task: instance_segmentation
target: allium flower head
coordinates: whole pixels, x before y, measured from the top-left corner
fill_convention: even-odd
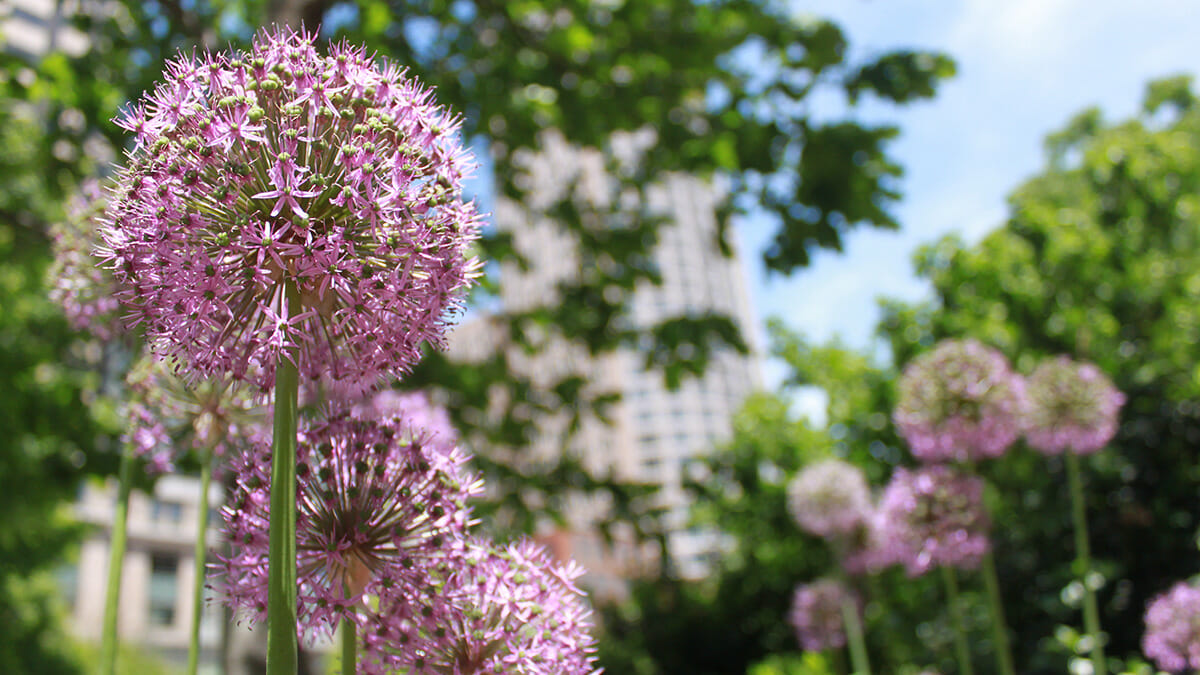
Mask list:
[[[103,255],[122,289],[118,296],[128,309],[130,323],[141,326],[154,350],[193,374],[230,371],[269,387],[280,355],[293,356],[302,373],[314,379],[327,377],[348,393],[370,389],[381,375],[406,371],[419,357],[422,342],[440,342],[449,315],[456,310],[479,265],[465,251],[476,235],[479,218],[473,204],[462,199],[462,185],[474,162],[458,141],[459,121],[434,103],[431,93],[397,67],[342,43],[319,55],[312,35],[282,29],[259,33],[248,53],[180,57],[168,66],[162,83],[116,122],[136,135],[136,144],[112,194],[103,229]]]
[[[426,586],[430,571],[461,547],[470,518],[466,500],[480,491],[482,484],[466,471],[466,454],[431,441],[430,434],[397,416],[374,420],[341,413],[321,422],[301,425],[297,449],[297,545],[300,625],[311,634],[331,633],[340,618],[363,621],[364,596],[384,600]],[[237,484],[223,512],[233,555],[225,561],[226,591],[231,605],[248,609],[259,618],[265,615],[267,600],[270,443],[262,443],[235,461]]]
[[[853,465],[838,459],[827,459],[815,463],[802,469],[788,486],[788,506],[791,514],[801,528],[810,533],[825,538],[850,535],[863,525],[872,507],[870,490],[862,471]]]
[[[1117,432],[1119,411],[1125,400],[1124,395],[1114,387],[1108,377],[1093,364],[1076,362],[1063,356],[1041,362],[1027,380],[1029,402],[1025,418],[1025,437],[1029,445],[1044,454],[1055,455],[1067,450],[1080,454],[1094,453],[1105,446]]]
[[[127,430],[123,440],[129,443],[135,454],[147,460],[150,471],[157,473],[173,470],[176,459],[189,449],[211,453],[220,457],[258,442],[269,441],[269,428],[264,401],[243,389],[233,387],[228,379],[210,378],[189,382],[173,374],[167,365],[150,357],[143,357],[125,377],[129,389]]]
[[[513,675],[586,675],[597,673],[594,664],[591,611],[574,581],[584,572],[576,563],[560,564],[552,560],[544,548],[525,540],[501,547],[475,539],[444,571],[444,583],[434,592],[436,596],[451,599],[456,608],[431,631],[411,619],[413,600],[382,605],[374,626],[363,631],[368,651],[376,660],[364,664],[364,673],[391,673],[398,667],[413,675],[465,675],[501,673]]]
[[[106,341],[119,332],[118,301],[114,294],[116,285],[111,272],[103,268],[94,250],[99,240],[100,219],[107,205],[107,197],[97,180],[87,180],[80,186],[80,190],[68,203],[64,220],[51,226],[49,230],[55,259],[49,269],[50,293],[52,299],[61,305],[72,327],[78,330],[86,330],[96,337]]]
[[[1164,593],[1153,599],[1148,605],[1144,620],[1146,628],[1142,643],[1143,652],[1161,669],[1168,672],[1193,672],[1200,668],[1200,588],[1185,582],[1180,582]]]
[[[843,607],[845,603],[853,603],[857,612],[857,601],[851,592],[840,582],[830,579],[824,579],[808,584],[802,584],[796,587],[788,619],[802,648],[809,651],[819,651],[846,646],[846,636],[844,628]]]
[[[919,575],[936,566],[947,566],[966,569],[976,568],[990,547],[988,536],[990,525],[983,503],[983,481],[979,477],[965,474],[939,464],[912,471],[901,468],[896,470],[881,496],[879,513],[881,534],[893,562],[904,564],[910,575]]]
[[[1018,436],[1025,389],[1020,376],[1013,372],[1003,355],[976,340],[944,340],[931,351],[916,358],[906,366],[898,383],[898,401],[893,416],[896,425],[917,459],[927,462],[966,461],[1002,455]]]

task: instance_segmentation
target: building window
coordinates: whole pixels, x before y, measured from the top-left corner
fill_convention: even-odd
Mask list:
[[[74,611],[77,602],[78,586],[78,566],[72,562],[59,568],[56,573],[59,591],[69,610]]]
[[[179,525],[182,521],[183,507],[181,503],[177,502],[153,499],[151,505],[151,520],[156,523]]]
[[[173,555],[156,553],[151,556],[151,571],[149,585],[149,621],[151,625],[160,626],[172,626],[175,622],[175,617],[178,576],[178,557]]]

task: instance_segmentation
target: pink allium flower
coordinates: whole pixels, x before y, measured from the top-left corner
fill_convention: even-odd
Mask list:
[[[882,522],[878,514],[878,508],[873,505],[871,509],[865,514],[863,523],[848,536],[838,541],[835,550],[839,557],[842,569],[849,575],[858,576],[879,572],[895,562],[891,553],[886,532],[881,526]]]
[[[1024,427],[1026,441],[1033,448],[1047,455],[1057,455],[1068,449],[1077,454],[1093,453],[1104,447],[1116,433],[1119,411],[1126,398],[1113,385],[1110,379],[1093,364],[1075,362],[1064,356],[1042,361],[1027,380],[1029,403],[1026,413]]]
[[[1012,371],[1003,355],[977,341],[969,340],[944,340],[931,351],[917,357],[906,366],[898,383],[898,401],[893,414],[894,421],[916,458],[924,462],[969,461],[1002,455],[1019,435],[1024,396],[1023,379]]]
[[[405,597],[429,584],[431,571],[463,545],[470,516],[465,501],[480,491],[482,484],[466,471],[467,456],[455,447],[448,447],[399,416],[371,420],[343,412],[319,423],[301,423],[297,451],[297,544],[300,626],[308,636],[331,633],[341,617],[364,623],[369,613],[364,597],[386,605],[391,597]],[[237,481],[231,498],[222,510],[233,555],[224,561],[227,600],[262,619],[267,607],[270,444],[264,442],[233,462]],[[445,615],[436,611],[441,595],[428,596],[433,619]]]
[[[172,373],[167,365],[145,356],[125,376],[129,390],[127,427],[124,439],[132,447],[134,454],[146,460],[152,474],[173,470],[175,461],[189,449],[211,453],[219,457],[252,444],[270,441],[270,426],[263,400],[242,389],[232,387],[228,379],[208,378],[188,383]]]
[[[410,619],[415,601],[383,603],[373,626],[363,632],[368,652],[377,658],[363,664],[363,673],[407,672],[416,675],[466,675],[500,673],[515,675],[586,675],[598,673],[594,664],[591,611],[574,581],[584,572],[576,563],[559,564],[551,559],[545,549],[527,540],[501,547],[482,541],[471,541],[461,555],[446,565],[443,584],[433,593],[438,597],[451,599],[457,609],[431,632]]]
[[[801,470],[788,486],[788,506],[791,514],[801,528],[810,533],[824,538],[843,537],[853,533],[862,526],[872,507],[870,490],[865,477],[860,469],[849,463],[838,459],[826,459],[810,465]]]
[[[823,579],[812,583],[799,585],[795,590],[788,619],[796,633],[797,639],[803,649],[810,651],[820,651],[846,646],[843,612],[843,605],[848,602],[853,604],[858,612],[858,602],[851,591],[838,581],[830,579]]]
[[[97,180],[87,180],[80,186],[80,190],[68,203],[65,219],[49,228],[55,260],[49,269],[50,293],[52,299],[63,307],[64,312],[73,328],[86,331],[103,340],[111,339],[120,329],[117,311],[119,304],[114,294],[116,285],[111,272],[103,268],[94,251],[99,238],[100,219],[107,205],[107,198]]]
[[[1153,599],[1148,605],[1144,620],[1146,628],[1142,643],[1143,652],[1162,670],[1170,672],[1194,671],[1200,668],[1200,588],[1185,582],[1180,582],[1164,593]]]
[[[116,121],[136,135],[136,142],[112,195],[102,231],[103,255],[119,284],[131,325],[140,325],[155,352],[195,375],[230,372],[269,388],[279,356],[287,354],[310,379],[328,378],[345,393],[370,389],[381,376],[406,371],[419,358],[422,342],[439,343],[448,319],[457,309],[479,266],[466,252],[479,227],[474,205],[462,199],[462,185],[474,162],[458,141],[459,121],[434,103],[431,93],[397,66],[374,58],[360,48],[336,44],[325,57],[317,52],[314,36],[281,29],[257,35],[248,53],[180,57],[167,68],[164,82]]]
[[[913,471],[901,468],[896,470],[881,496],[879,512],[881,536],[892,562],[904,564],[910,575],[917,576],[937,566],[971,569],[977,567],[990,547],[988,536],[990,524],[983,502],[983,479],[940,465],[926,467]]]

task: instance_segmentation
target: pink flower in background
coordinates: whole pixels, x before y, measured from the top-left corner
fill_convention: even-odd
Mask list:
[[[102,232],[102,256],[122,289],[117,296],[128,309],[129,324],[143,329],[153,350],[195,376],[228,371],[268,388],[278,359],[293,354],[301,373],[350,393],[371,389],[381,377],[407,371],[419,357],[422,343],[437,343],[477,272],[478,263],[467,254],[480,222],[474,206],[462,198],[462,185],[474,162],[458,140],[459,121],[434,103],[431,93],[394,66],[347,45],[333,46],[326,57],[317,53],[314,36],[283,29],[258,34],[249,52],[196,57],[184,55],[168,66],[164,81],[117,121],[138,139],[112,193]]]
[[[1091,454],[1103,448],[1116,433],[1120,408],[1125,400],[1124,395],[1114,387],[1110,379],[1093,364],[1076,362],[1063,356],[1041,362],[1027,380],[1029,404],[1024,423],[1025,438],[1030,446],[1046,455],[1056,455],[1068,450],[1078,454]]]
[[[1145,615],[1145,631],[1142,642],[1143,653],[1161,669],[1170,672],[1194,671],[1200,668],[1200,588],[1185,582],[1180,582],[1164,593],[1156,597],[1149,603]]]
[[[392,595],[382,600],[373,624],[363,631],[368,653],[376,659],[363,662],[363,673],[411,672],[456,675],[503,673],[514,675],[587,675],[596,673],[591,611],[575,582],[584,571],[574,563],[561,564],[551,559],[545,549],[527,540],[503,546],[473,539],[456,558],[448,560],[440,576],[445,580],[430,592],[437,598],[450,601],[454,608],[432,632],[422,625],[420,610],[429,602],[418,594],[407,598]]]
[[[227,379],[207,378],[190,383],[173,374],[168,366],[146,355],[125,376],[128,387],[128,419],[124,439],[132,447],[134,454],[147,461],[150,472],[159,473],[173,470],[178,459],[189,451],[210,452],[217,457],[230,455],[254,444],[270,442],[270,424],[264,399],[232,385]]]
[[[911,576],[917,576],[937,566],[975,569],[991,546],[988,537],[990,523],[983,504],[983,480],[941,465],[925,467],[917,470],[897,469],[881,496],[878,525],[884,548],[891,562],[903,564]]]
[[[846,643],[843,614],[843,605],[848,602],[853,603],[858,612],[857,600],[845,586],[836,580],[824,579],[808,584],[802,584],[796,587],[788,616],[788,620],[795,632],[798,641],[805,651],[818,651],[843,647]]]
[[[870,490],[865,477],[860,469],[849,463],[838,459],[825,459],[804,467],[789,484],[787,490],[789,511],[800,527],[811,534],[826,538],[848,536],[863,526],[872,507]]]
[[[894,421],[916,458],[924,462],[969,461],[1002,455],[1018,436],[1024,401],[1024,385],[1019,375],[1012,371],[1003,355],[976,340],[943,340],[931,351],[917,357],[906,366],[898,383],[898,401],[893,414]]]
[[[109,340],[121,331],[118,313],[119,302],[114,295],[116,286],[112,273],[101,266],[101,260],[93,253],[99,238],[100,220],[108,202],[99,181],[87,180],[80,187],[79,191],[68,203],[64,220],[51,226],[49,231],[55,259],[49,269],[50,295],[63,309],[73,328],[87,331],[101,340]]]
[[[407,597],[437,580],[432,573],[463,546],[469,521],[468,499],[480,492],[482,484],[466,469],[467,455],[398,414],[378,420],[343,412],[319,423],[301,423],[297,451],[297,547],[300,627],[309,636],[332,633],[341,617],[364,623],[371,611],[365,597],[384,605],[392,597]],[[236,481],[231,497],[222,511],[233,554],[224,561],[225,589],[229,603],[262,618],[267,607],[268,509],[270,482],[270,444],[264,442],[233,462]],[[423,628],[433,629],[444,617],[440,612],[441,595],[425,598],[432,612]]]

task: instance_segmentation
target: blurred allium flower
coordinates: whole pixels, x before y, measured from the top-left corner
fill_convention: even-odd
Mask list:
[[[1194,671],[1200,668],[1200,588],[1185,582],[1180,582],[1164,593],[1153,599],[1148,605],[1144,620],[1146,628],[1142,643],[1143,652],[1162,670],[1170,672]]]
[[[50,233],[55,260],[49,268],[50,294],[52,299],[62,306],[69,321],[76,330],[86,330],[96,337],[105,340],[111,339],[120,329],[117,311],[119,304],[114,294],[116,286],[111,272],[101,267],[101,260],[95,255],[94,250],[99,240],[100,219],[107,204],[107,198],[97,180],[87,180],[80,186],[80,190],[68,203],[64,220],[51,226]]]
[[[812,464],[801,470],[788,486],[788,506],[792,516],[801,528],[810,533],[826,538],[851,535],[862,526],[872,508],[870,490],[862,471],[853,465],[838,459],[827,459]]]
[[[404,596],[428,585],[430,572],[463,545],[469,516],[466,500],[480,491],[481,483],[466,470],[467,456],[451,444],[437,442],[431,434],[397,415],[376,420],[342,413],[318,423],[301,423],[297,451],[297,544],[300,626],[310,635],[332,632],[341,617],[366,622],[364,596],[386,605],[392,596]],[[227,596],[231,605],[247,609],[258,618],[265,616],[267,604],[268,513],[271,445],[265,441],[233,462],[237,481],[232,496],[222,510],[233,555],[224,562]],[[437,594],[428,597],[431,620],[445,615],[436,608],[443,601]]]
[[[930,466],[914,471],[901,468],[896,470],[881,496],[879,511],[881,533],[889,556],[893,562],[904,564],[910,575],[920,575],[937,565],[968,569],[976,568],[991,545],[987,536],[990,523],[983,504],[984,481],[977,477],[961,473],[945,466]]]
[[[502,547],[473,539],[457,559],[449,562],[444,572],[444,583],[432,593],[437,597],[450,599],[456,608],[431,631],[413,618],[412,606],[424,604],[418,597],[382,603],[374,624],[362,632],[368,653],[376,659],[362,664],[366,673],[392,673],[398,667],[411,674],[463,675],[501,673],[516,675],[588,675],[597,672],[594,665],[591,611],[575,581],[584,571],[573,562],[562,565],[552,560],[544,548],[525,540]]]
[[[969,340],[944,340],[931,351],[917,357],[906,366],[898,384],[898,401],[893,416],[896,425],[918,459],[926,462],[967,461],[1002,455],[1019,435],[1024,396],[1024,385],[1019,375],[1012,371],[1003,355],[977,341]]]
[[[843,604],[849,602],[854,603],[857,612],[857,601],[851,592],[840,582],[830,579],[823,579],[812,583],[799,585],[795,590],[788,619],[796,633],[798,642],[807,651],[819,651],[846,646],[843,613]]]
[[[877,508],[873,505],[865,517],[863,523],[848,536],[840,541],[835,549],[840,559],[840,565],[847,574],[857,576],[879,572],[895,562],[889,547],[888,539]]]
[[[448,315],[457,310],[478,266],[465,252],[478,231],[476,207],[462,199],[462,183],[474,163],[457,138],[459,121],[434,103],[431,93],[394,64],[375,60],[361,48],[337,44],[326,57],[317,53],[312,35],[281,29],[258,34],[248,53],[180,57],[166,69],[165,81],[117,121],[136,135],[136,142],[112,195],[102,231],[104,256],[123,290],[118,295],[157,353],[178,362],[183,371],[203,375],[227,370],[269,388],[278,358],[294,348],[300,372],[314,379],[327,377],[348,392],[369,389],[381,375],[407,370],[418,358],[423,341],[440,342]]]
[[[1074,362],[1063,355],[1040,363],[1027,380],[1029,401],[1024,428],[1026,440],[1030,446],[1045,454],[1054,455],[1069,450],[1077,454],[1093,453],[1104,447],[1116,433],[1119,411],[1125,400],[1124,395],[1114,387],[1110,379],[1093,364]]]
[[[270,431],[263,400],[242,389],[232,387],[228,379],[208,378],[188,383],[172,373],[167,365],[145,355],[125,376],[129,390],[127,426],[124,441],[130,444],[135,454],[147,460],[151,472],[173,471],[175,461],[190,448],[220,457],[255,443],[270,442]]]

